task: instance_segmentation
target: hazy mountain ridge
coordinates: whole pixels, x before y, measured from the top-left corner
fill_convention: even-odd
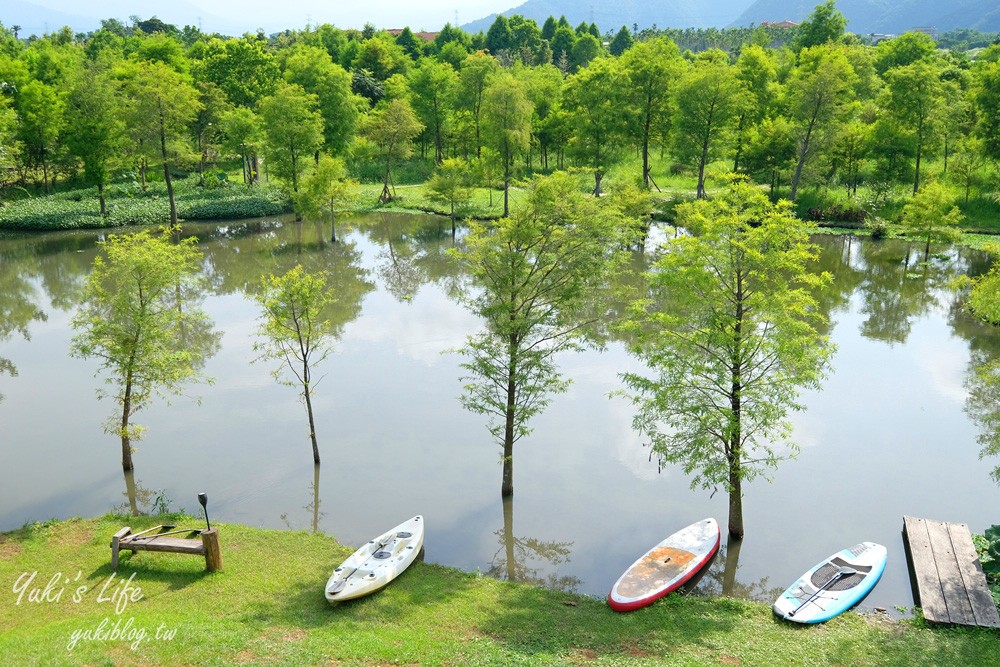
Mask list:
[[[584,21],[596,23],[602,32],[615,31],[623,25],[631,29],[635,23],[641,29],[655,25],[661,28],[684,28],[733,27],[787,20],[802,22],[822,0],[718,0],[712,3],[696,0],[669,0],[658,4],[628,0],[611,4],[583,4],[575,0],[528,0],[522,4],[501,13],[506,16],[518,14],[534,20],[541,25],[548,16],[565,16],[573,27]],[[848,20],[847,30],[856,34],[883,33],[898,34],[917,27],[933,27],[942,32],[958,28],[974,28],[985,32],[1000,31],[1000,7],[997,0],[838,0],[837,8]],[[495,14],[461,26],[468,32],[486,31],[496,18]]]
[[[595,23],[602,32],[615,31],[624,25],[631,29],[635,23],[642,29],[655,24],[659,27],[723,27],[731,23],[752,4],[752,0],[667,0],[657,3],[638,0],[623,0],[612,3],[581,3],[576,0],[527,0],[527,2],[501,13],[506,16],[517,14],[536,21],[540,26],[550,16],[557,18],[564,16],[573,27],[582,22]],[[471,33],[487,30],[497,17],[493,15],[462,25],[463,29]]]
[[[995,0],[951,0],[944,2],[937,0],[838,0],[837,8],[848,20],[847,30],[857,34],[881,33],[898,34],[917,27],[932,27],[941,32],[958,28],[974,28],[985,32],[1000,30],[1000,8]],[[733,26],[745,26],[766,20],[771,21],[787,19],[799,22],[806,18],[818,3],[814,0],[757,0],[733,22]]]

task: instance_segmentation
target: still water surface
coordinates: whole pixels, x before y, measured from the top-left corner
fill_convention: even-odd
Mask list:
[[[447,251],[453,244],[447,225],[427,216],[383,215],[352,218],[331,244],[328,227],[277,220],[191,226],[186,231],[200,236],[210,287],[204,305],[222,334],[220,349],[205,366],[215,385],[191,387],[189,396],[155,404],[136,417],[148,430],[135,455],[136,481],[148,505],[157,493],[193,513],[198,491],[208,492],[212,519],[273,528],[319,529],[352,546],[417,513],[426,515],[426,560],[601,596],[629,563],[664,536],[707,515],[726,521],[726,494],[691,488],[678,468],[659,469],[633,428],[628,400],[608,395],[620,388],[619,373],[643,370],[618,341],[602,350],[562,356],[559,365],[574,384],[534,421],[535,431],[515,446],[515,498],[508,506],[501,503],[499,454],[482,418],[460,408],[460,357],[453,352],[480,324],[454,298],[465,278]],[[999,461],[979,459],[978,426],[966,413],[970,363],[1000,356],[1000,333],[969,318],[946,283],[957,272],[983,273],[987,258],[968,250],[953,250],[922,265],[922,248],[903,243],[821,235],[822,268],[835,274],[834,286],[823,298],[838,351],[824,390],[805,395],[806,411],[793,417],[800,455],[777,468],[772,481],[756,480],[745,489],[746,540],[717,559],[697,589],[770,599],[820,558],[862,540],[881,542],[889,548],[890,566],[864,607],[912,605],[900,531],[904,514],[966,523],[977,533],[996,522],[1000,491],[988,474]],[[101,429],[114,407],[95,398],[95,363],[69,357],[70,321],[101,234],[90,232],[0,238],[0,315],[14,331],[0,342],[0,357],[15,364],[19,376],[0,375],[0,531],[38,520],[102,514],[125,502],[119,442]],[[331,270],[340,301],[333,315],[342,333],[334,355],[324,363],[315,401],[322,466],[317,477],[311,458],[304,410],[293,389],[275,384],[267,365],[250,363],[257,311],[243,292],[267,272],[281,273],[297,264]]]

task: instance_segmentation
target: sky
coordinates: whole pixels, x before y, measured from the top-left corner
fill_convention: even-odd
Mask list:
[[[248,7],[274,12],[276,17],[283,17],[292,21],[297,19],[301,27],[310,17],[314,23],[329,23],[346,28],[360,28],[369,21],[382,28],[410,26],[413,30],[426,29],[434,32],[448,22],[455,24],[463,24],[520,4],[523,0],[378,0],[372,2],[341,0],[283,0],[279,3],[254,0],[190,0],[196,4],[203,4],[217,14],[223,13],[232,16],[246,13]]]
[[[73,14],[117,18],[126,21],[132,15],[148,18],[154,15],[169,23],[198,25],[200,18],[205,31],[222,30],[222,26],[238,28],[240,33],[263,28],[268,32],[289,28],[302,28],[309,24],[330,23],[342,28],[362,28],[367,21],[379,28],[410,27],[414,30],[436,31],[448,22],[459,25],[518,6],[524,0],[377,0],[368,2],[343,0],[24,0],[30,3]]]

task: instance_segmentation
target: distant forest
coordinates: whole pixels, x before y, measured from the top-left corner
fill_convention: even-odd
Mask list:
[[[916,193],[929,166],[969,192],[994,177],[991,165],[1000,158],[1000,49],[996,35],[958,29],[936,38],[915,31],[873,45],[845,31],[846,21],[830,1],[817,7],[807,20],[794,28],[761,27],[723,30],[621,30],[603,36],[594,25],[550,17],[541,26],[520,16],[498,17],[486,32],[470,35],[450,25],[433,34],[410,31],[344,30],[329,25],[235,38],[206,34],[191,26],[180,28],[152,18],[127,24],[108,18],[97,31],[77,35],[67,28],[42,37],[22,38],[18,26],[0,27],[0,187],[35,185],[47,193],[55,182],[87,183],[100,191],[117,180],[159,178],[220,163],[243,164],[243,180],[253,185],[260,159],[267,157],[270,176],[293,192],[325,154],[342,161],[351,177],[378,182],[391,159],[408,159],[411,144],[430,170],[447,158],[465,160],[475,174],[543,172],[571,166],[594,172],[597,193],[602,173],[618,163],[642,159],[636,181],[655,188],[654,170],[693,176],[702,196],[707,165],[718,162],[794,197],[806,186],[837,184],[856,194],[859,184],[911,184]],[[394,130],[406,126],[413,134],[396,137]]]

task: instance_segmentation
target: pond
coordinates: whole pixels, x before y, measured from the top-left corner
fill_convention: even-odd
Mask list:
[[[216,383],[190,387],[186,396],[156,403],[135,418],[148,429],[134,456],[139,503],[148,509],[158,502],[196,513],[198,492],[208,492],[211,519],[265,527],[324,531],[353,546],[419,512],[427,517],[426,560],[603,597],[623,569],[663,536],[708,515],[726,523],[726,493],[692,489],[681,469],[659,467],[632,426],[629,401],[610,394],[621,387],[619,373],[642,370],[620,342],[558,359],[572,386],[533,421],[534,431],[515,446],[515,496],[506,506],[500,499],[500,450],[491,440],[484,419],[461,408],[461,358],[454,352],[480,324],[455,299],[465,277],[447,251],[453,244],[448,223],[429,216],[378,214],[344,220],[333,243],[328,226],[281,219],[189,226],[185,232],[199,236],[210,286],[204,305],[223,338],[204,370]],[[823,300],[837,352],[824,390],[805,394],[806,410],[793,416],[798,458],[781,463],[771,481],[757,479],[745,488],[746,539],[716,560],[696,591],[749,596],[768,601],[820,558],[862,540],[881,542],[889,548],[889,568],[864,607],[913,605],[900,534],[903,514],[967,523],[977,533],[996,522],[1000,491],[989,475],[999,461],[979,459],[979,425],[967,413],[970,365],[1000,355],[1000,332],[971,319],[947,284],[956,273],[986,271],[987,258],[973,250],[953,249],[924,263],[920,244],[820,235],[821,267],[835,276]],[[15,365],[18,375],[0,374],[0,471],[0,531],[38,520],[102,514],[127,503],[118,440],[102,430],[115,408],[96,398],[95,362],[69,357],[72,317],[101,232],[0,237],[0,336],[0,358]],[[334,317],[341,334],[334,354],[322,365],[315,400],[322,469],[312,465],[305,413],[294,389],[275,383],[268,364],[251,364],[257,309],[243,292],[268,272],[281,273],[297,264],[331,270],[339,300]]]

